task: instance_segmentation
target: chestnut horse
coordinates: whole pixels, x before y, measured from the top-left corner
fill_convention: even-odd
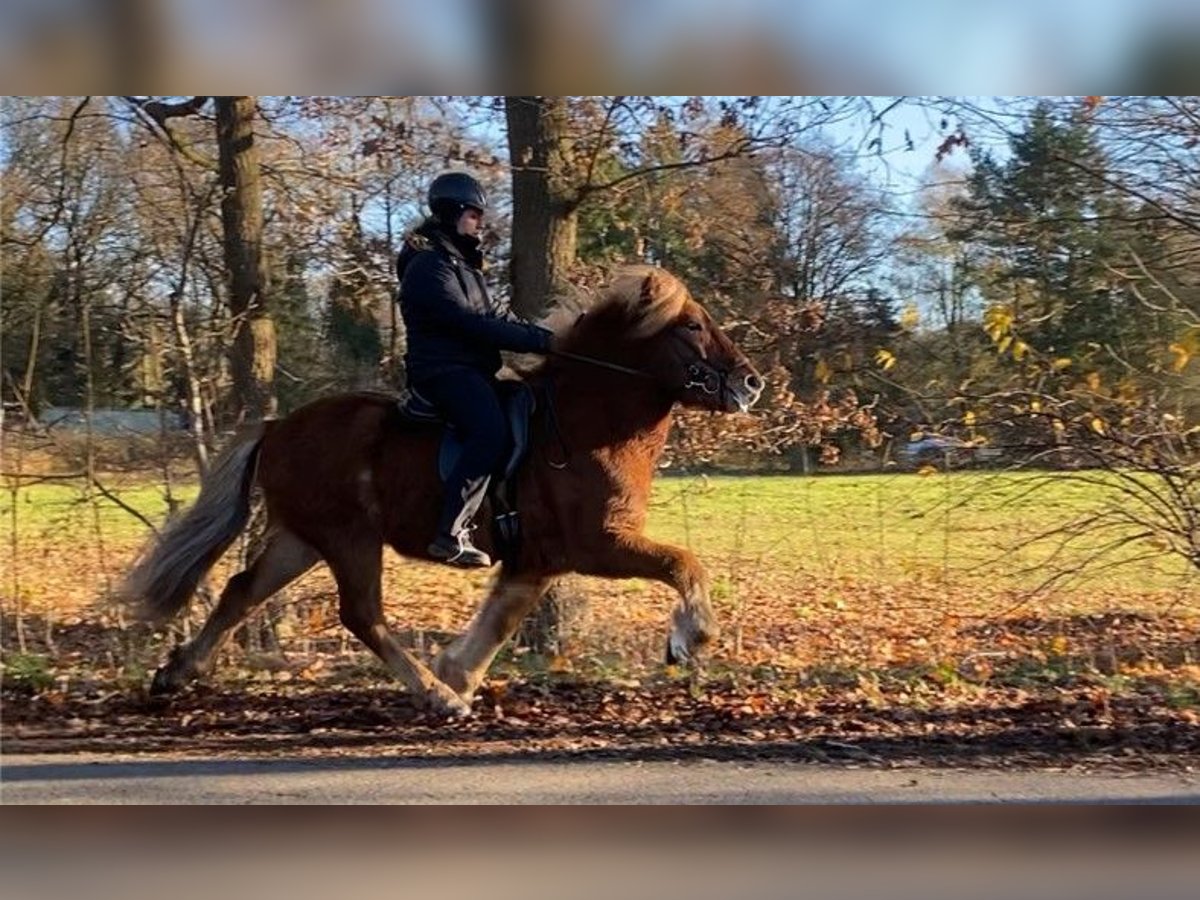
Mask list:
[[[248,568],[231,578],[203,627],[193,640],[176,648],[152,680],[154,692],[171,692],[208,669],[221,642],[263,601],[323,559],[338,584],[340,620],[419,698],[441,712],[464,715],[493,658],[557,575],[572,572],[603,577],[656,579],[672,586],[679,594],[668,641],[668,656],[683,662],[717,635],[706,573],[691,551],[651,541],[642,534],[656,463],[665,445],[674,404],[725,412],[748,411],[764,386],[757,371],[676,278],[659,269],[641,266],[627,271],[561,334],[560,350],[526,378],[534,385],[553,387],[531,425],[529,453],[516,476],[522,540],[518,557],[501,571],[466,630],[427,666],[397,640],[385,622],[380,598],[383,545],[407,557],[427,559],[442,495],[436,460],[442,429],[401,417],[394,397],[382,394],[348,394],[321,399],[241,435],[207,474],[196,502],[135,565],[124,583],[123,596],[136,602],[143,618],[160,623],[182,609],[205,574],[247,524],[251,488],[257,481],[267,508],[268,530],[263,550]],[[481,528],[477,544],[495,557],[491,535]],[[492,520],[486,504],[478,521]]]

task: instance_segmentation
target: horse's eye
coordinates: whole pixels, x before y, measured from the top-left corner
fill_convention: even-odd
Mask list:
[[[694,321],[686,323],[687,330],[696,331],[702,331],[703,327],[701,323]]]

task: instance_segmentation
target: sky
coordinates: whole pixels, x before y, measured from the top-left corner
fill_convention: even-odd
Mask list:
[[[1094,94],[1168,92],[1149,82],[1168,51],[1175,53],[1183,84],[1169,92],[1195,93],[1200,37],[1200,4],[1193,0],[791,0],[508,0],[249,0],[173,0],[127,8],[155,12],[133,28],[113,17],[117,5],[94,0],[8,0],[0,6],[0,80],[7,93],[49,94],[126,93],[182,94],[203,92],[273,94],[519,93],[536,86],[511,82],[535,76],[543,93],[822,93]],[[526,40],[537,65],[497,37],[497,23],[515,21],[515,41]]]

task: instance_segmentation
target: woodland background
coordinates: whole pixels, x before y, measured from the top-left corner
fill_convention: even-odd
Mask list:
[[[537,317],[573,286],[595,287],[614,264],[652,261],[682,276],[769,374],[772,391],[759,415],[717,435],[713,423],[689,417],[673,436],[672,458],[682,464],[735,459],[748,468],[802,467],[810,447],[827,461],[925,430],[1010,450],[1060,450],[1058,461],[1107,453],[1108,424],[1160,446],[1196,420],[1198,157],[1200,118],[1194,98],[1031,98],[969,103],[952,99],[794,98],[190,98],[53,97],[8,99],[3,129],[3,372],[6,421],[40,422],[52,408],[148,410],[189,431],[200,465],[236,420],[288,411],[330,391],[401,385],[404,336],[394,308],[393,255],[404,232],[419,221],[427,181],[446,168],[468,168],[484,180],[496,202],[489,224],[495,286],[525,316]]]
[[[880,98],[876,97],[73,97],[6,98],[0,135],[0,309],[8,574],[4,579],[6,677],[36,697],[95,689],[98,669],[125,686],[141,681],[163,637],[130,637],[124,622],[90,611],[148,532],[193,495],[196,478],[239,422],[278,414],[336,390],[402,389],[404,333],[394,305],[393,256],[405,232],[420,221],[425,187],[439,171],[466,168],[484,181],[495,204],[488,221],[494,288],[530,319],[602,283],[614,265],[649,261],[679,274],[768,377],[768,394],[750,417],[678,416],[666,460],[654,527],[678,541],[704,545],[719,571],[717,602],[740,623],[723,648],[733,671],[850,694],[869,707],[911,703],[917,682],[937,695],[1049,688],[1173,698],[1188,715],[1198,700],[1194,580],[1200,557],[1200,107],[1197,97]],[[584,656],[611,676],[614,646],[645,662],[658,650],[624,602],[605,614],[597,603],[550,643],[529,638],[543,674],[582,669]],[[240,660],[296,655],[270,672],[307,673],[337,628],[326,587],[314,585],[284,614],[274,607],[239,640]],[[390,573],[418,640],[455,628],[472,606],[454,577]],[[853,473],[853,479],[762,479],[749,476]],[[980,534],[991,540],[990,568],[974,552]],[[912,535],[926,542],[915,556],[895,549]],[[815,547],[822,565],[795,562]]]

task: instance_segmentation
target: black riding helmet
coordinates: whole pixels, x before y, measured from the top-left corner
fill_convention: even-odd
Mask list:
[[[428,193],[428,202],[430,209],[438,219],[448,224],[455,222],[466,207],[471,207],[485,213],[487,208],[487,198],[481,184],[472,176],[464,172],[450,172],[437,176],[430,185]]]

